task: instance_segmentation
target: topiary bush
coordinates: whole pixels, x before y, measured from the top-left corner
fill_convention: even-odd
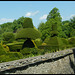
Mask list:
[[[24,19],[23,26],[22,24],[23,28],[33,28],[33,23],[31,18],[27,17]]]
[[[13,41],[15,38],[14,34],[11,32],[7,32],[3,33],[2,37],[3,35],[3,39],[5,43],[9,43],[13,42]]]
[[[48,39],[47,37],[44,42],[48,45],[45,46],[45,48],[52,50],[50,49],[54,50],[55,48],[55,51],[60,49],[64,49],[65,48],[64,45],[63,41],[61,40],[62,39],[56,36],[55,37],[51,37]]]
[[[72,37],[68,39],[69,44],[73,46],[71,47],[75,47],[75,37]]]
[[[9,50],[13,52],[14,51],[15,52],[19,52],[20,50],[21,48],[22,50],[22,46],[24,42],[13,42],[15,43],[10,43],[6,44],[9,48]]]
[[[34,40],[40,37],[41,37],[41,36],[40,32],[32,28],[26,28],[21,30],[17,33],[16,34],[16,39],[25,39],[30,38]]]

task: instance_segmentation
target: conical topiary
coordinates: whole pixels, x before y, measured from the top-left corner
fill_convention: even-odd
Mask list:
[[[31,18],[27,17],[24,19],[23,26],[22,24],[23,28],[33,28],[33,23]]]
[[[25,18],[23,25],[23,29],[22,29],[18,31],[17,32],[15,37],[17,38],[15,39],[27,39],[27,41],[32,42],[29,40],[34,40],[41,37],[41,33],[33,26],[32,19],[30,18]],[[24,41],[23,47],[24,49],[24,45],[26,45]],[[27,45],[27,47],[28,47],[28,46]],[[30,45],[30,47],[31,47],[31,46]]]

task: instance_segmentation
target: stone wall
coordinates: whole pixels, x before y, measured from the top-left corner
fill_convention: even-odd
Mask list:
[[[32,57],[24,59],[16,60],[8,62],[0,63],[0,74],[74,74],[75,73],[74,58],[74,54],[73,50],[74,48],[70,49],[64,50],[58,52],[50,53],[44,55],[40,55],[35,57]]]

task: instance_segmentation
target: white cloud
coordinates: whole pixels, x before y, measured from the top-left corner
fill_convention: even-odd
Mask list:
[[[72,14],[70,17],[70,18],[75,17],[75,14]]]
[[[1,18],[0,20],[0,24],[7,22],[13,22],[14,19],[13,19]]]
[[[39,13],[39,11],[34,11],[36,12],[30,12],[26,13],[25,17],[26,16],[29,17],[29,16],[33,16]]]
[[[42,20],[47,18],[47,14],[43,15],[41,18],[40,16],[40,20]]]
[[[31,12],[29,12],[24,16],[29,16],[27,17],[31,16]]]

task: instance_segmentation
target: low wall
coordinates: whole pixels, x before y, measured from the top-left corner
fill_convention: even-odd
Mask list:
[[[0,63],[0,74],[74,74],[75,72],[75,68],[74,61],[75,63],[74,59],[75,57],[74,52],[74,48],[69,49],[65,50],[64,50],[52,53],[44,54],[46,55],[41,55],[34,57],[32,57],[24,59],[16,60],[8,62]]]

